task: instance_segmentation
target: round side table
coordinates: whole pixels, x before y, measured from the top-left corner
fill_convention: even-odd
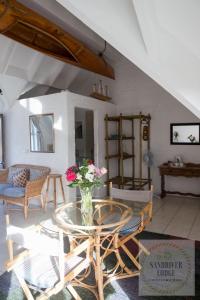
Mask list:
[[[62,179],[62,175],[60,174],[49,174],[47,178],[46,196],[45,206],[46,208],[47,203],[50,202],[51,202],[51,200],[48,199],[49,193],[50,180],[51,181],[53,181],[53,193],[54,197],[52,201],[53,203],[54,203],[54,207],[57,208],[57,179],[60,184],[61,193],[62,193],[63,202],[66,203],[66,201],[63,186]]]

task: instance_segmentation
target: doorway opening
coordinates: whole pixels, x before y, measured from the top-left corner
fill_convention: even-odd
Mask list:
[[[94,161],[94,112],[91,110],[80,108],[75,108],[75,150],[76,162],[78,166],[82,165],[84,159],[89,159],[93,161]]]

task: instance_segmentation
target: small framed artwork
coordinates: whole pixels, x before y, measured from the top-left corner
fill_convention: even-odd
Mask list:
[[[174,123],[170,124],[170,143],[174,145],[200,145],[200,123]]]

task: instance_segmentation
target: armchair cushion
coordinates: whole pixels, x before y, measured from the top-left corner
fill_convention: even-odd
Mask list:
[[[8,197],[16,198],[20,198],[25,196],[25,188],[21,187],[15,187],[11,186],[11,187],[6,188],[2,191],[2,195]]]
[[[28,169],[23,169],[20,171],[15,175],[14,174],[12,179],[13,181],[13,185],[16,187],[25,187],[28,180],[29,180],[30,176],[30,170]]]
[[[24,169],[25,168],[19,167],[15,167],[11,166],[10,168],[9,166],[8,175],[8,183],[13,184],[13,176],[17,175],[18,173]]]
[[[0,194],[2,194],[5,189],[8,188],[12,187],[12,184],[8,183],[0,183]]]

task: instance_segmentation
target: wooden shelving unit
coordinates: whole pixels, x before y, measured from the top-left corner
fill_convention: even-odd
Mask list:
[[[150,150],[150,122],[151,118],[150,115],[143,115],[142,113],[138,115],[127,115],[111,116],[105,115],[105,139],[106,155],[105,157],[108,171],[107,176],[107,185],[110,181],[119,188],[123,188],[125,187],[132,189],[142,189],[146,184],[150,188],[151,183],[150,172],[150,167],[147,166],[147,178],[143,178],[143,150]],[[117,176],[110,178],[110,159],[115,159],[118,167]],[[130,159],[131,170],[132,176],[126,176],[124,168],[124,161]],[[117,132],[111,134],[109,128],[109,122],[116,122],[117,126]],[[126,136],[124,132],[125,124],[126,121],[129,121],[131,128],[131,134]],[[111,154],[110,149],[111,142],[115,141],[117,144],[117,153]],[[145,141],[143,135],[144,125],[146,130],[148,130],[148,137]],[[129,149],[128,153],[124,151],[125,142],[129,143]],[[138,167],[139,173],[136,177],[136,156],[139,163]],[[139,151],[136,151],[135,143],[139,144]],[[136,135],[136,129],[139,130]]]

